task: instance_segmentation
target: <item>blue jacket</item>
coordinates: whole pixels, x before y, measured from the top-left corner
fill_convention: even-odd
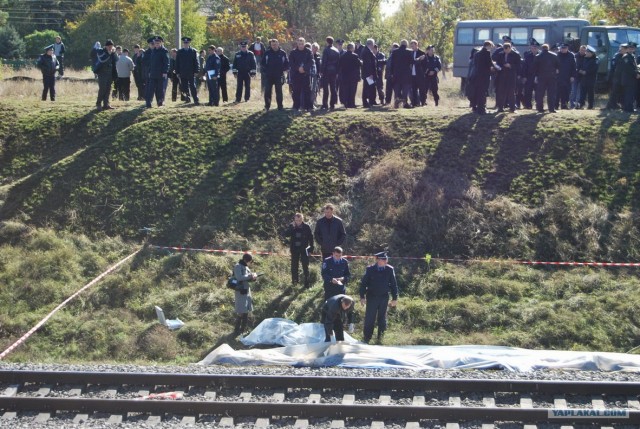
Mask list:
[[[344,282],[342,283],[346,286],[346,285],[350,279],[350,274],[348,261],[344,258],[342,258],[336,262],[332,256],[325,259],[323,263],[321,272],[322,276],[325,286],[329,285],[333,285],[330,281],[334,278],[339,278],[344,277]]]
[[[150,58],[149,67],[149,77],[158,79],[159,78],[163,78],[163,73],[168,75],[169,71],[169,54],[168,50],[164,47],[160,47],[152,50]]]
[[[368,296],[387,296],[390,292],[393,300],[398,300],[398,290],[394,268],[388,264],[381,271],[377,265],[377,263],[366,268],[365,274],[362,279],[359,293],[361,298]]]

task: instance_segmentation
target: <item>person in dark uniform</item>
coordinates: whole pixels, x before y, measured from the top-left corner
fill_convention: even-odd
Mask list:
[[[145,91],[143,95],[144,101],[148,98],[150,90],[150,73],[151,57],[152,53],[155,48],[154,41],[153,42],[154,37],[150,37],[147,41],[148,43],[148,47],[145,51],[141,61],[142,61],[142,69],[143,77],[145,84]]]
[[[559,72],[557,78],[557,90],[558,94],[556,102],[556,108],[567,109],[569,108],[569,102],[571,87],[577,72],[575,59],[575,55],[569,51],[569,47],[566,43],[559,44],[559,52],[557,55],[559,63]]]
[[[593,109],[594,107],[595,87],[598,67],[599,67],[599,61],[595,54],[596,52],[595,48],[587,45],[587,52],[581,67],[581,68],[576,72],[581,75],[581,82],[580,99],[578,109],[583,109],[586,100],[588,104],[588,109]]]
[[[378,78],[376,82],[376,87],[377,95],[380,101],[380,105],[384,105],[389,100],[385,100],[384,85],[383,77],[387,61],[386,57],[384,53],[380,52],[378,45],[377,44],[373,46],[373,52],[376,58],[376,65]],[[376,105],[375,94],[374,95],[373,102],[372,104]]]
[[[135,84],[138,92],[137,100],[139,101],[144,100],[144,89],[145,83],[143,63],[144,51],[137,43],[134,47],[134,53],[133,57],[134,67],[133,75]]]
[[[97,110],[103,110],[114,109],[110,104],[110,92],[113,75],[113,71],[116,66],[117,57],[114,51],[114,42],[110,39],[106,41],[104,48],[98,50],[97,55],[97,62],[99,62],[99,69],[95,72],[98,76],[98,86],[99,84],[98,97],[96,103]]]
[[[247,41],[240,42],[240,51],[236,52],[231,69],[237,80],[236,99],[235,98],[236,103],[241,102],[242,98],[243,88],[244,86],[244,100],[249,102],[251,89],[251,78],[256,76],[256,62],[254,54],[247,49]]]
[[[335,333],[336,341],[344,341],[344,334],[343,325],[345,321],[352,313],[355,302],[354,299],[347,295],[340,294],[329,298],[324,303],[321,312],[321,322],[324,326],[325,332],[325,342],[330,342],[332,333]]]
[[[224,55],[224,48],[218,47],[216,50],[216,52],[219,57],[221,61],[221,66],[220,75],[218,81],[218,89],[221,94],[219,98],[224,102],[228,102],[227,83],[226,77],[231,68],[230,59]]]
[[[149,67],[149,89],[147,93],[146,104],[147,109],[152,107],[153,97],[155,96],[158,107],[162,106],[164,104],[166,87],[168,81],[169,65],[169,53],[163,44],[163,37],[157,36],[153,38],[154,44],[154,48],[151,53]]]
[[[55,77],[58,65],[57,58],[54,53],[54,45],[50,45],[44,48],[44,54],[41,54],[37,62],[37,66],[42,73],[43,79],[43,84],[42,101],[46,101],[47,97],[47,94],[50,94],[50,100],[55,101],[56,92],[55,89],[55,83],[56,79]]]
[[[341,57],[339,61],[340,91],[340,97],[342,98],[345,108],[356,108],[355,99],[358,83],[360,80],[360,74],[362,62],[354,51],[354,44],[350,43],[347,46],[347,50]]]
[[[391,59],[391,73],[394,84],[394,95],[395,93],[394,105],[395,109],[399,107],[400,102],[402,102],[404,107],[408,107],[408,98],[411,94],[412,64],[413,53],[407,49],[408,41],[404,39],[400,41],[400,45],[393,53]]]
[[[376,89],[376,84],[380,79],[378,75],[377,58],[373,51],[375,43],[374,39],[367,39],[366,45],[362,50],[361,54],[359,55],[362,62],[362,66],[361,71],[363,83],[362,94],[362,103],[364,108],[370,107],[375,103]]]
[[[331,203],[324,206],[324,216],[317,221],[314,232],[314,236],[320,247],[323,260],[332,255],[335,246],[340,246],[344,243],[346,236],[346,231],[342,219],[334,215],[334,207]]]
[[[505,107],[508,106],[511,112],[515,112],[515,92],[516,82],[520,68],[521,56],[512,50],[511,44],[507,42],[503,46],[503,50],[501,54],[494,56],[496,63],[495,67],[498,71],[499,79],[497,79],[496,102],[498,112],[503,112]]]
[[[361,58],[363,50],[366,48],[362,45],[360,40],[356,40],[354,46],[354,53],[360,58]]]
[[[513,45],[511,37],[508,35],[503,35],[501,39],[503,44],[498,44],[492,54],[491,58],[494,63],[497,63],[498,58],[500,55],[504,55],[504,45],[509,43],[511,47],[511,51],[517,53],[519,56],[519,53]],[[501,74],[499,72],[492,76],[493,82],[493,87],[495,91],[495,95],[496,99],[501,98],[500,90],[504,87],[500,83]],[[509,106],[510,108],[513,106]]]
[[[182,37],[183,47],[177,52],[176,61],[176,73],[180,79],[181,91],[184,95],[186,101],[188,104],[193,96],[195,106],[199,104],[196,85],[196,79],[199,73],[200,69],[198,58],[198,52],[190,46],[191,38],[187,37]]]
[[[528,109],[533,109],[533,95],[535,87],[535,77],[533,64],[535,59],[539,52],[539,44],[536,39],[532,38],[530,40],[530,49],[524,53],[524,57],[522,63],[522,68],[521,73],[524,89],[522,104],[523,108]]]
[[[620,46],[618,51],[611,60],[610,67],[611,83],[608,102],[606,108],[609,109],[618,109],[623,98],[623,89],[621,83],[621,69],[617,68],[622,58],[628,52],[628,44],[623,42]]]
[[[169,78],[171,82],[172,86],[171,93],[171,99],[173,102],[177,101],[177,94],[180,87],[180,83],[179,78],[176,72],[176,65],[177,49],[173,48],[170,52],[169,65]],[[181,91],[181,101],[185,101],[185,95]]]
[[[270,47],[263,55],[261,67],[262,78],[265,86],[264,93],[265,108],[268,112],[271,104],[273,88],[275,85],[276,99],[278,110],[283,110],[283,93],[282,89],[285,71],[289,70],[289,61],[285,52],[279,47],[279,43],[277,39],[273,39],[269,41]]]
[[[342,257],[343,251],[341,247],[337,246],[333,250],[332,255],[323,260],[321,273],[323,281],[324,295],[324,299],[327,300],[333,296],[341,294],[346,294],[346,287],[351,278],[348,261]],[[348,332],[353,333],[354,329],[352,313],[347,319],[348,325]]]
[[[327,44],[323,51],[320,64],[320,74],[323,93],[322,105],[322,109],[334,109],[337,102],[337,79],[340,54],[337,48],[333,46],[334,41],[333,37],[330,36],[325,39]]]
[[[222,67],[222,60],[217,54],[215,46],[210,45],[208,49],[209,55],[205,63],[204,69],[209,95],[209,99],[208,106],[219,106],[219,93],[218,86],[220,79]]]
[[[635,101],[638,89],[637,88],[640,83],[640,73],[634,53],[637,45],[633,42],[629,42],[627,52],[622,58],[618,67],[622,67],[621,76],[621,82],[623,89],[623,110],[626,112],[634,112],[634,101]]]
[[[399,43],[393,43],[386,62],[385,69],[385,78],[386,82],[385,93],[385,103],[390,104],[393,96],[394,82],[392,73],[391,68],[391,64],[393,52],[399,47]]]
[[[285,232],[285,237],[289,239],[289,245],[291,256],[291,270],[292,282],[295,286],[299,281],[299,263],[302,263],[302,268],[305,288],[310,287],[309,272],[309,255],[314,251],[313,235],[309,224],[305,223],[302,213],[295,213],[294,219]]]
[[[311,97],[310,78],[313,65],[313,56],[311,50],[305,47],[305,38],[299,38],[296,43],[296,48],[291,51],[289,55],[289,59],[290,71],[289,75],[291,82],[293,91],[292,92],[293,108],[296,112],[301,109],[309,109]]]
[[[388,260],[388,256],[384,251],[376,254],[376,264],[367,267],[364,275],[362,279],[359,292],[361,305],[366,305],[363,338],[363,342],[367,343],[371,340],[377,319],[378,330],[377,334],[378,342],[381,342],[387,327],[387,306],[396,307],[398,298],[398,290],[394,268],[387,264]],[[389,295],[391,295],[391,300],[389,303]]]
[[[475,53],[472,60],[473,64],[471,73],[469,77],[470,83],[472,87],[471,106],[474,112],[482,115],[486,113],[486,102],[487,92],[490,83],[491,71],[495,68],[491,56],[491,50],[494,46],[492,41],[488,40],[484,42],[482,49]]]
[[[412,59],[411,68],[411,107],[417,107],[422,105],[426,102],[425,85],[425,77],[424,62],[425,52],[419,49],[417,40],[413,40],[410,42]]]
[[[426,50],[426,55],[424,60],[425,78],[425,106],[426,104],[426,96],[430,90],[434,100],[435,106],[438,106],[439,102],[438,85],[439,81],[438,74],[442,69],[442,64],[439,56],[435,55],[435,49],[434,45],[429,45]]]
[[[536,83],[536,108],[539,113],[544,113],[544,97],[546,93],[548,109],[550,113],[556,113],[555,106],[557,83],[557,76],[559,68],[559,62],[556,54],[549,51],[549,46],[543,43],[541,52],[534,58],[534,72]]]

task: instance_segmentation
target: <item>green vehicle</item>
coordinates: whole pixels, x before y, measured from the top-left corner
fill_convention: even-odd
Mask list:
[[[608,88],[611,80],[611,60],[618,51],[621,44],[630,42],[634,42],[640,45],[640,28],[629,27],[625,26],[615,26],[597,25],[582,27],[580,35],[581,44],[589,45],[596,49],[596,55],[599,59],[599,67],[596,84],[598,89],[603,90]]]

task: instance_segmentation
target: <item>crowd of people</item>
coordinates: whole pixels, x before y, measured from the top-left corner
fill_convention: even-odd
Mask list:
[[[544,100],[546,95],[547,110],[552,113],[560,109],[593,109],[597,74],[599,69],[599,61],[594,47],[587,45],[580,46],[578,52],[571,52],[568,45],[564,43],[552,45],[538,43],[534,38],[530,39],[529,49],[522,56],[513,45],[509,36],[504,36],[502,45],[495,47],[492,41],[485,41],[482,48],[473,49],[471,53],[467,88],[466,93],[474,112],[485,115],[487,95],[491,82],[494,86],[497,112],[501,112],[508,108],[512,113],[519,109],[532,109],[534,100],[537,112],[544,112]],[[640,71],[635,53],[637,45],[632,42],[621,44],[619,51],[612,61],[611,68],[612,83],[607,108],[634,112],[636,107],[640,107]]]
[[[135,44],[133,54],[109,40],[103,46],[97,41],[91,51],[91,64],[99,84],[97,109],[111,109],[110,99],[130,100],[131,76],[138,91],[137,98],[150,108],[155,97],[158,107],[164,104],[168,83],[172,82],[171,99],[176,102],[179,91],[181,100],[187,103],[201,104],[198,93],[206,82],[209,106],[220,106],[220,101],[228,103],[227,76],[230,70],[237,82],[235,102],[250,101],[252,81],[259,75],[266,111],[271,108],[274,89],[276,108],[283,110],[283,87],[289,85],[294,111],[313,110],[317,95],[322,91],[320,109],[335,109],[339,103],[346,108],[355,108],[358,85],[362,82],[362,107],[391,104],[396,108],[425,106],[430,92],[436,107],[439,102],[438,84],[443,65],[432,45],[422,51],[417,40],[394,42],[388,54],[384,54],[373,39],[351,43],[328,36],[324,48],[303,38],[296,39],[294,50],[285,53],[277,39],[270,39],[266,47],[259,36],[253,42],[241,41],[237,52],[230,58],[226,56],[222,47],[211,46],[199,52],[191,46],[191,38],[182,37],[182,48],[167,50],[162,37],[154,36],[147,40],[147,50]],[[599,63],[595,48],[584,44],[574,53],[567,44],[541,44],[530,38],[529,49],[521,55],[507,35],[497,47],[489,39],[479,48],[474,48],[469,59],[469,72],[465,91],[474,112],[484,115],[490,87],[495,91],[497,112],[534,108],[543,113],[545,96],[548,110],[594,108],[594,96]],[[632,112],[640,107],[640,74],[635,42],[623,43],[610,65],[611,87],[607,108]],[[55,101],[55,74],[63,75],[64,44],[58,36],[55,43],[47,47],[37,63],[43,74],[43,101],[49,95]]]
[[[334,205],[328,204],[323,207],[324,215],[317,222],[313,232],[301,213],[296,213],[292,223],[288,225],[284,235],[288,242],[291,255],[291,276],[293,285],[299,284],[300,262],[302,266],[304,288],[311,287],[309,275],[309,258],[315,248],[314,243],[319,245],[322,258],[321,274],[324,291],[324,298],[321,310],[321,321],[325,329],[325,341],[330,341],[333,333],[337,341],[344,341],[344,327],[350,333],[355,332],[353,312],[356,301],[346,293],[352,277],[348,261],[344,256],[342,247],[346,237],[344,222],[334,214]],[[376,263],[367,267],[361,280],[358,290],[361,305],[365,306],[365,316],[363,330],[363,341],[369,344],[377,324],[377,341],[381,342],[387,327],[387,311],[389,306],[396,307],[398,298],[398,289],[394,268],[388,264],[388,256],[386,252],[375,253]],[[235,334],[244,331],[247,326],[249,313],[253,310],[250,282],[257,280],[257,274],[252,272],[250,268],[253,259],[250,254],[244,254],[233,270],[237,285],[235,293],[235,311],[237,315],[235,326]]]

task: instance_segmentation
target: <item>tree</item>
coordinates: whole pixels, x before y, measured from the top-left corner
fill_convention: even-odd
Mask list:
[[[344,37],[355,30],[371,24],[375,21],[381,19],[380,12],[380,0],[325,0],[320,3],[318,11],[317,24],[318,32],[321,38],[331,35],[337,38]]]
[[[66,21],[74,21],[90,7],[97,0],[7,0],[7,4],[9,12],[9,23],[13,25],[21,35],[29,34],[35,31],[52,30],[59,32],[63,32]],[[113,7],[116,2],[112,0],[110,5]],[[121,0],[122,3],[128,0]]]
[[[43,52],[43,48],[55,42],[55,38],[59,33],[53,30],[37,31],[37,30],[32,33],[24,37],[26,48],[26,57],[35,57]]]
[[[291,39],[287,22],[283,19],[278,10],[265,3],[260,3],[250,0],[229,0],[225,9],[215,15],[209,26],[209,32],[212,42],[218,45],[226,45],[243,40],[251,40],[258,35],[264,38],[277,38],[282,41]]]
[[[616,24],[640,27],[640,2],[637,0],[601,0],[605,15],[609,21],[610,24]]]
[[[25,49],[25,45],[24,41],[20,36],[20,35],[14,27],[9,25],[0,28],[0,57],[4,59],[19,59],[24,57]]]

